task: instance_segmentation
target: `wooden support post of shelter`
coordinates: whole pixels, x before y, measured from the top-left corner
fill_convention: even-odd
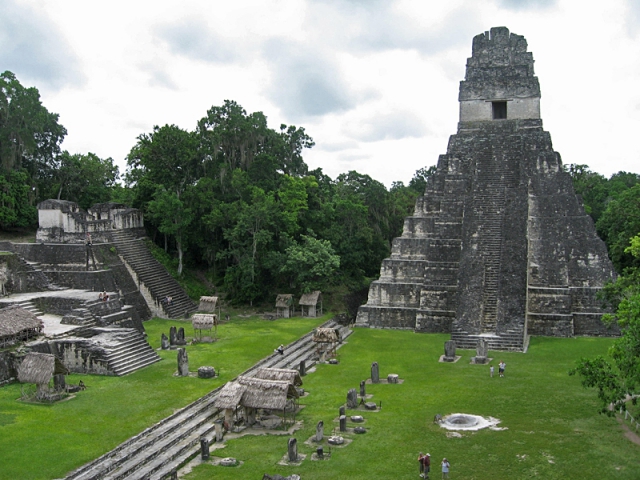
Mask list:
[[[301,310],[301,315],[304,317],[313,317],[322,316],[322,295],[321,291],[317,290],[312,292],[304,294],[300,297],[299,303]]]
[[[278,294],[276,300],[276,318],[289,318],[293,316],[295,312],[294,302],[292,294]]]

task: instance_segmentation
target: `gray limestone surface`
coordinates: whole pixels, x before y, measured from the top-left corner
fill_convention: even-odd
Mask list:
[[[379,328],[411,329],[418,332],[451,333],[459,348],[475,349],[478,338],[484,338],[491,350],[526,351],[529,335],[565,336],[582,335],[617,335],[619,331],[606,327],[601,320],[603,311],[596,297],[603,285],[615,276],[604,242],[597,235],[591,217],[587,215],[557,152],[553,150],[550,134],[543,129],[539,105],[541,93],[526,40],[503,27],[497,27],[474,38],[465,78],[460,85],[460,120],[457,133],[451,136],[446,154],[440,156],[435,173],[428,178],[425,194],[417,199],[414,214],[405,220],[402,236],[393,240],[391,254],[381,265],[380,278],[371,284],[367,304],[359,308],[356,326]]]

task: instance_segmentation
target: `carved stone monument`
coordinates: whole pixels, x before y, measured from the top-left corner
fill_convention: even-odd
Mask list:
[[[180,327],[177,332],[176,339],[176,345],[186,345],[185,334],[184,327]]]
[[[543,129],[540,113],[541,94],[538,79],[534,74],[534,61],[524,37],[511,33],[504,27],[497,27],[474,37],[471,57],[467,59],[465,79],[460,83],[458,132],[449,139],[447,153],[439,157],[436,172],[429,177],[424,195],[417,199],[414,214],[405,220],[402,236],[393,240],[390,258],[383,260],[379,279],[371,283],[367,304],[359,308],[355,325],[379,328],[411,329],[417,332],[451,333],[459,348],[474,349],[480,335],[487,340],[489,349],[523,351],[529,335],[565,336],[584,335],[616,335],[618,330],[608,330],[601,320],[603,312],[596,296],[606,282],[615,276],[604,242],[597,236],[591,216],[587,215],[557,152],[553,150],[550,134]]]
[[[299,366],[299,372],[301,377],[306,375],[306,364],[305,360],[301,360]]]
[[[378,362],[373,362],[371,366],[371,382],[375,384],[379,383],[379,367]]]
[[[223,425],[222,420],[218,420],[214,423],[215,429],[215,436],[216,442],[221,442],[223,439]]]
[[[171,326],[169,336],[170,346],[176,346],[177,344],[177,329],[175,326]]]
[[[476,351],[476,355],[473,359],[473,363],[478,364],[485,364],[489,362],[488,355],[488,342],[484,339],[479,339],[477,344]]]
[[[179,347],[177,356],[178,368],[178,372],[179,376],[189,376],[189,368],[188,355],[186,349]]]
[[[346,413],[346,409],[344,405],[343,405],[339,407],[339,416],[345,415]]]
[[[395,384],[399,383],[399,378],[398,374],[389,374],[387,378],[387,383],[390,384]]]
[[[161,348],[162,350],[166,350],[170,348],[170,343],[168,337],[163,333],[162,332],[161,341]]]
[[[345,432],[346,430],[346,425],[347,419],[345,415],[341,415],[339,419],[339,424],[340,432]]]
[[[319,421],[317,425],[316,430],[315,440],[316,442],[320,442],[323,440],[324,436],[324,425],[323,421]]]
[[[455,361],[456,353],[456,343],[454,340],[450,340],[445,342],[444,347],[444,355],[443,360],[447,362],[453,362]]]
[[[357,393],[355,389],[351,389],[348,391],[347,398],[347,408],[350,409],[355,409],[359,406],[358,405]]]
[[[291,462],[297,462],[298,460],[297,443],[297,439],[295,438],[289,438],[288,443],[288,461]]]
[[[360,384],[360,395],[361,397],[365,397],[366,395],[366,383],[365,381],[361,381]]]
[[[210,456],[209,441],[206,437],[202,436],[200,439],[201,455],[201,459],[204,460],[208,460]]]

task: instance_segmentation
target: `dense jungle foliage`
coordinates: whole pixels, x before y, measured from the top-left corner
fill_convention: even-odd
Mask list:
[[[70,153],[60,148],[67,131],[41,103],[37,88],[24,88],[12,72],[0,74],[0,230],[36,226],[36,203],[49,198],[77,201],[82,208],[110,200],[125,203],[144,211],[148,232],[153,241],[176,259],[178,276],[185,267],[206,272],[210,282],[226,293],[230,302],[251,304],[272,298],[276,292],[287,291],[297,293],[340,285],[351,291],[361,291],[378,275],[381,261],[389,254],[392,239],[401,234],[404,218],[412,212],[417,196],[421,195],[435,166],[418,170],[408,185],[395,181],[390,189],[370,176],[351,171],[332,179],[319,169],[309,171],[302,154],[315,143],[303,127],[284,125],[272,130],[262,112],[248,113],[233,100],[209,109],[191,132],[172,125],[157,126],[150,132],[140,134],[127,157],[127,169],[122,176],[111,158],[103,159],[92,153]],[[640,232],[640,175],[622,171],[607,178],[589,170],[588,166],[571,164],[566,168],[609,251],[617,270],[638,266],[639,260],[627,251],[630,238]]]

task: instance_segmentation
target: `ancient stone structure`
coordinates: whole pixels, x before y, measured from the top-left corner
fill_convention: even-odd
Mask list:
[[[298,460],[297,443],[297,439],[295,438],[289,438],[288,443],[288,458],[289,462],[297,462]]]
[[[324,423],[323,421],[319,421],[317,425],[316,430],[315,440],[316,442],[320,442],[323,440],[324,436]]]
[[[210,448],[209,441],[205,436],[201,436],[200,440],[201,454],[201,459],[204,460],[208,460],[210,457]]]
[[[406,218],[402,236],[393,241],[391,257],[382,262],[380,278],[371,284],[368,303],[359,309],[356,325],[368,327],[410,329],[420,332],[450,332],[460,348],[475,348],[478,338],[485,337],[491,350],[525,350],[528,335],[566,336],[616,334],[604,326],[596,292],[615,275],[604,244],[597,236],[593,224],[574,192],[570,176],[564,171],[560,157],[553,149],[549,133],[543,130],[540,114],[540,87],[533,70],[533,59],[524,37],[510,33],[507,28],[498,27],[475,37],[464,80],[460,86],[460,120],[457,134],[451,136],[446,154],[439,157],[436,173],[429,178],[425,194],[418,198],[413,216]]]
[[[365,382],[364,380],[360,382],[360,395],[361,397],[365,397],[366,395],[366,380]]]
[[[444,354],[443,360],[449,362],[453,362],[455,361],[456,353],[456,343],[453,339],[449,341],[445,342],[444,349],[445,353]]]
[[[374,383],[379,383],[379,366],[377,362],[373,362],[371,366],[371,382]]]
[[[94,205],[86,212],[79,208],[78,204],[70,201],[50,199],[38,204],[39,226],[36,237],[38,242],[59,243],[86,243],[99,241],[106,242],[110,241],[109,233],[114,229],[132,229],[144,233],[144,221],[142,212],[137,209],[130,208],[125,205],[112,202]]]
[[[177,356],[178,372],[178,376],[189,376],[189,368],[188,355],[186,349],[179,347]]]
[[[489,362],[488,353],[488,342],[483,338],[478,340],[476,348],[476,356],[472,358],[472,362],[476,364],[486,364]]]
[[[214,378],[216,374],[215,369],[214,367],[210,366],[202,366],[198,368],[198,377],[201,378]]]
[[[347,396],[347,408],[350,409],[356,409],[358,406],[358,402],[356,390],[352,388],[353,389],[349,389]]]
[[[339,428],[340,432],[345,432],[346,430],[346,417],[345,415],[341,415],[339,418]]]

